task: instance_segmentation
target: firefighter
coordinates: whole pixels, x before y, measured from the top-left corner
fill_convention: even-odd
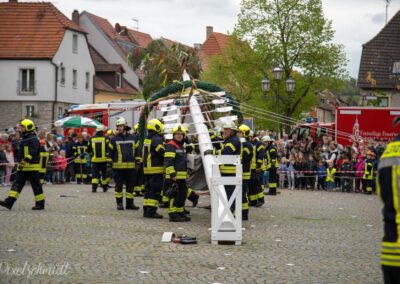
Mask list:
[[[138,156],[137,142],[134,136],[128,133],[130,129],[124,117],[119,117],[116,122],[117,130],[117,134],[109,143],[109,153],[113,163],[112,165],[114,174],[115,186],[115,195],[117,207],[117,210],[124,210],[123,201],[123,186],[125,183],[126,189],[126,210],[139,210],[139,207],[134,205],[134,195],[133,190],[136,180],[136,168],[139,162],[140,157]]]
[[[165,175],[165,190],[164,194],[169,198],[169,204],[168,208],[169,220],[172,222],[183,222],[192,220],[184,214],[184,207],[188,189],[186,182],[187,176],[187,159],[184,141],[186,134],[186,129],[181,125],[176,125],[173,130],[173,139],[169,141],[165,149],[164,159]]]
[[[114,182],[114,176],[112,168],[112,160],[110,156],[111,155],[107,155],[107,172],[108,184],[108,188],[112,188],[114,187],[111,183],[111,178]],[[110,141],[116,136],[116,131],[112,129],[111,129],[107,131],[107,135],[105,136],[109,139],[107,140]],[[108,149],[109,151],[109,148]]]
[[[22,133],[22,137],[17,154],[17,156],[19,163],[17,169],[17,174],[15,179],[6,199],[4,201],[0,201],[0,205],[11,210],[15,202],[18,198],[26,182],[29,181],[35,196],[35,205],[31,210],[43,210],[45,207],[45,197],[42,186],[40,182],[39,171],[41,166],[40,163],[40,143],[36,136],[34,122],[28,119],[20,120],[19,128]]]
[[[41,141],[40,139],[40,170],[39,168],[40,184],[42,185],[44,184],[47,166],[49,159],[49,153],[50,152],[46,151],[45,145],[46,147],[46,142],[43,138]]]
[[[218,150],[217,153],[219,155],[241,155],[241,143],[239,138],[236,134],[238,129],[234,121],[229,121],[223,124],[223,137],[224,141],[223,144],[222,149]],[[236,165],[224,164],[220,166],[221,176],[236,176]],[[233,193],[235,189],[236,185],[224,185],[225,189],[228,200],[229,200]],[[212,154],[212,150],[207,150],[203,155]],[[232,204],[231,211],[234,207],[234,204]]]
[[[77,137],[78,140],[73,147],[74,157],[74,168],[77,184],[81,184],[81,183],[86,181],[87,179],[86,162],[87,164],[86,156],[86,152],[88,147],[88,143],[84,139],[83,135],[80,132]]]
[[[108,138],[103,135],[104,128],[103,124],[96,127],[96,132],[92,138],[90,138],[88,147],[87,152],[92,156],[91,160],[92,168],[92,181],[91,179],[92,187],[92,192],[96,192],[98,187],[99,183],[100,182],[104,192],[107,192],[108,188],[108,182],[109,180],[107,176],[107,164],[108,154],[109,142]]]
[[[265,146],[265,157],[267,161],[267,165],[266,169],[268,170],[269,174],[269,192],[264,194],[269,195],[273,195],[273,196],[277,194],[277,184],[278,174],[277,172],[279,164],[278,162],[277,149],[275,145],[274,144],[274,140],[272,137],[268,136],[264,136],[263,138],[263,142],[266,143]]]
[[[137,140],[137,144],[138,152],[140,156],[140,162],[137,169],[137,173],[136,182],[134,188],[135,197],[136,196],[143,196],[144,188],[144,181],[143,164],[141,154],[142,156],[142,146],[140,142],[139,135],[139,124],[134,125],[134,136],[135,136]]]
[[[389,284],[400,283],[400,213],[400,157],[400,135],[398,135],[387,147],[380,159],[378,167],[377,188],[378,194],[383,202],[383,210],[382,210],[384,225],[384,234],[381,245],[381,266],[383,273],[384,283]]]
[[[372,194],[373,185],[374,167],[374,158],[375,154],[371,151],[368,151],[366,155],[367,160],[366,158],[364,169],[363,180],[364,181],[363,186],[364,187],[363,190],[365,194]]]
[[[240,131],[237,134],[240,139],[241,139],[242,145],[241,158],[243,170],[242,194],[242,220],[248,220],[249,207],[248,198],[247,199],[248,193],[248,187],[251,177],[251,166],[253,155],[253,146],[249,140],[250,128],[246,125],[241,125],[239,128]]]
[[[251,131],[249,135],[250,140],[253,146],[253,153],[251,167],[251,179],[249,185],[249,194],[248,192],[250,202],[249,203],[250,206],[261,207],[264,203],[264,195],[262,185],[262,176],[265,169],[264,158],[265,152],[265,148],[262,142],[256,137],[254,137],[254,133]]]
[[[162,136],[164,125],[157,119],[152,119],[147,122],[146,128],[148,133],[148,137],[144,140],[142,152],[144,176],[145,178],[145,191],[143,203],[143,207],[144,211],[143,216],[146,218],[156,218],[160,219],[164,217],[156,212],[161,198],[161,191],[163,187],[164,161],[164,157],[165,149],[163,143],[163,136]]]
[[[217,151],[221,149],[223,144],[223,138],[219,135],[219,131],[217,130],[209,129],[209,133],[212,144],[214,149]]]

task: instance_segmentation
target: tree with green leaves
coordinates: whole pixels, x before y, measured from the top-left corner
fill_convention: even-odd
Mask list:
[[[300,112],[303,104],[319,90],[327,88],[323,85],[331,83],[332,79],[343,79],[346,74],[345,67],[347,62],[343,50],[343,46],[333,43],[334,32],[331,21],[324,18],[321,0],[242,0],[241,7],[235,32],[240,39],[248,41],[259,57],[264,66],[264,74],[269,75],[274,66],[278,65],[284,70],[284,80],[294,75],[297,69],[298,79],[295,92],[288,94],[282,85],[279,94],[279,103],[282,107],[283,114],[288,118],[285,124],[285,130],[289,131],[291,118]]]
[[[168,44],[162,39],[154,40],[154,41],[145,49],[133,50],[127,60],[131,62],[133,70],[140,69],[144,76],[143,83],[143,95],[146,100],[151,94],[170,84],[176,80],[181,81],[185,70],[192,79],[198,79],[201,69],[200,61],[193,49],[179,43]]]

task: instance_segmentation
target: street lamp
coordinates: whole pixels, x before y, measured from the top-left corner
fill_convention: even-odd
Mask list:
[[[270,81],[266,75],[263,80],[261,82],[262,91],[265,93],[267,93],[270,89]]]
[[[293,92],[295,88],[296,83],[294,79],[291,77],[289,77],[286,81],[286,89],[289,94],[292,93],[293,93]]]

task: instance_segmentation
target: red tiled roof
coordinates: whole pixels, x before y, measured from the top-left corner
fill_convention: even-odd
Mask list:
[[[98,64],[108,64],[108,62],[106,60],[93,46],[89,45],[89,51],[92,58],[92,60],[95,65]]]
[[[194,48],[189,46],[176,41],[172,40],[162,37],[159,39],[162,40],[165,44],[166,46],[170,48],[171,47],[178,44],[186,47],[190,49],[192,49]]]
[[[130,29],[128,29],[128,31],[129,33],[140,47],[145,48],[154,40],[152,38],[149,34],[145,33]]]
[[[116,92],[116,90],[114,89],[104,81],[100,78],[97,76],[95,76],[94,82],[94,86],[96,90],[110,92]]]
[[[121,56],[125,57],[126,55],[125,51],[123,50],[119,44],[118,45],[117,38],[123,39],[122,38],[117,32],[116,32],[114,28],[108,20],[106,19],[90,13],[86,11],[85,11],[81,13],[83,14],[87,14],[92,21],[97,27],[98,28],[103,31],[106,36],[107,36]]]
[[[95,64],[95,71],[98,72],[119,72],[124,73],[124,70],[120,64],[111,64],[105,63],[107,64]]]
[[[65,29],[69,29],[84,33],[87,33],[76,24],[70,20],[57,9],[53,4],[48,2],[36,3],[11,3],[7,2],[5,3],[0,3],[0,58],[38,58],[49,59],[53,57],[57,51],[64,35]]]
[[[97,76],[95,76],[95,83],[94,85],[96,90],[100,91],[104,91],[112,93],[128,94],[132,94],[133,95],[138,93],[139,92],[124,79],[122,81],[122,88],[113,88],[103,80]]]
[[[227,35],[221,33],[213,32],[204,43],[202,46],[202,51],[208,56],[220,55],[222,54],[222,50],[226,47],[231,37]]]

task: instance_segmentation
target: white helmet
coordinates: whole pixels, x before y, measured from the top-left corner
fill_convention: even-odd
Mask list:
[[[235,122],[231,120],[224,122],[222,126],[223,129],[227,129],[229,128],[233,130],[238,130],[237,126]]]
[[[127,126],[127,123],[124,117],[119,117],[116,122],[116,126],[122,125]]]
[[[274,140],[269,136],[267,135],[265,136],[263,136],[261,140],[263,141],[261,142],[270,142]]]
[[[104,125],[100,124],[102,125],[97,125],[96,130],[97,131],[104,131],[105,129]]]

